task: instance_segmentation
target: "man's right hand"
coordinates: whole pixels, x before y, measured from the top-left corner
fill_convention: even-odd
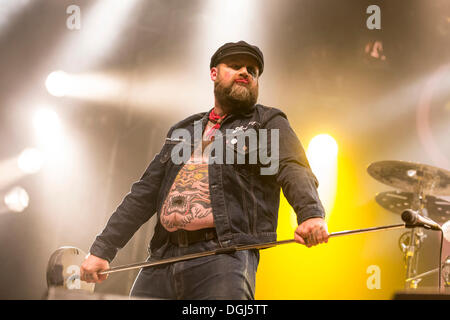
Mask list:
[[[84,261],[81,266],[80,271],[80,279],[89,283],[100,283],[107,279],[108,275],[109,274],[99,275],[96,273],[98,272],[109,269],[109,263],[108,261],[93,255],[89,254]]]

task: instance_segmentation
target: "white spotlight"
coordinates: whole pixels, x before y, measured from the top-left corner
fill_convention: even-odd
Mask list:
[[[450,242],[450,220],[448,221],[441,226],[443,227],[441,227],[443,231],[444,238],[449,242]]]
[[[23,188],[19,187],[15,187],[7,193],[4,198],[4,202],[8,209],[14,212],[21,212],[25,210],[28,206],[29,202],[29,197],[27,192]]]
[[[34,113],[33,121],[33,125],[36,131],[39,141],[43,144],[48,146],[57,144],[60,141],[62,132],[60,120],[57,114],[53,111],[49,109],[41,109]]]
[[[319,162],[323,162],[327,163],[331,160],[327,157],[335,158],[337,154],[338,148],[337,144],[334,138],[327,134],[321,134],[314,137],[311,141],[308,147],[308,156],[313,158],[314,162],[318,163]]]
[[[23,151],[20,155],[18,159],[18,166],[23,173],[30,174],[37,173],[42,167],[44,159],[42,152],[34,148],[28,148]]]
[[[60,97],[65,96],[70,87],[70,78],[68,74],[63,71],[59,70],[60,71],[55,71],[49,74],[46,80],[45,84],[47,89],[49,93],[55,96]]]
[[[327,213],[331,212],[334,205],[336,195],[337,183],[337,162],[338,146],[334,138],[327,134],[321,134],[314,137],[309,143],[307,151],[307,156],[313,172],[316,176],[319,182],[319,186],[318,191],[324,206]]]

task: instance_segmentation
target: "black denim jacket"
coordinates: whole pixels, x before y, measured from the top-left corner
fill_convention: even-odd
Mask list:
[[[317,192],[318,181],[311,170],[302,145],[290,126],[285,114],[278,109],[257,104],[246,113],[230,115],[223,120],[220,130],[223,135],[224,148],[229,148],[231,139],[226,134],[226,129],[242,128],[265,129],[279,129],[279,146],[278,171],[272,175],[260,175],[260,169],[269,164],[256,163],[234,164],[208,164],[211,205],[219,243],[223,248],[240,244],[253,244],[276,240],[276,234],[281,187],[286,198],[296,213],[298,224],[312,217],[324,217],[325,213]],[[111,262],[117,253],[130,239],[140,226],[156,213],[159,215],[161,207],[182,165],[173,163],[171,156],[172,149],[176,144],[177,139],[171,139],[173,130],[181,128],[188,129],[192,136],[191,145],[194,146],[194,121],[201,121],[203,129],[207,125],[209,112],[203,112],[189,117],[173,126],[168,133],[166,141],[161,150],[154,158],[139,181],[133,184],[130,191],[112,215],[103,230],[96,238],[90,249],[90,253]],[[168,240],[168,232],[161,224],[158,216],[154,234],[149,247],[150,252],[157,257],[158,251]],[[269,133],[268,146],[271,143]]]

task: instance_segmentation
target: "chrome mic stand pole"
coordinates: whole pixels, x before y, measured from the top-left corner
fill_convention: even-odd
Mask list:
[[[230,254],[238,251],[256,249],[263,249],[285,244],[294,243],[295,239],[290,239],[288,240],[284,240],[257,244],[236,246],[225,248],[221,248],[214,250],[185,255],[151,262],[144,262],[114,267],[98,272],[99,275],[112,273],[122,271],[144,268],[145,267],[149,267],[182,261],[189,260],[191,259],[225,253]],[[334,237],[355,234],[372,232],[386,230],[402,229],[406,227],[405,223],[400,224],[353,230],[330,233],[328,238]]]
[[[411,229],[410,236],[410,240],[409,244],[405,249],[406,275],[406,279],[413,279],[409,281],[405,281],[405,289],[417,289],[418,284],[421,280],[421,278],[416,277],[418,268],[419,258],[419,250],[421,246],[422,240],[425,236],[421,227],[416,227]],[[424,197],[423,190],[419,184],[418,195],[412,206],[417,208],[417,210],[421,215],[424,207],[424,203],[423,198]]]

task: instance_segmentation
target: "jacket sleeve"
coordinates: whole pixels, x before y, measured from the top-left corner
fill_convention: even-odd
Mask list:
[[[271,129],[279,129],[279,137],[278,141],[279,149],[278,153],[279,167],[275,174],[276,180],[281,187],[284,195],[289,203],[293,208],[297,216],[297,222],[300,224],[307,219],[315,217],[325,217],[325,211],[317,193],[318,181],[311,169],[302,144],[293,130],[284,114],[280,113],[272,117],[267,123],[265,127]],[[278,143],[269,139],[271,148],[276,147],[271,145]],[[269,129],[268,136],[272,136]]]
[[[163,181],[165,169],[165,163],[160,162],[161,152],[154,157],[149,165],[140,179],[132,185],[131,190],[124,198],[112,215],[101,233],[97,236],[90,249],[90,253],[111,262],[116,255],[118,250],[124,247],[141,225],[150,219],[156,211],[157,199],[162,181]]]

